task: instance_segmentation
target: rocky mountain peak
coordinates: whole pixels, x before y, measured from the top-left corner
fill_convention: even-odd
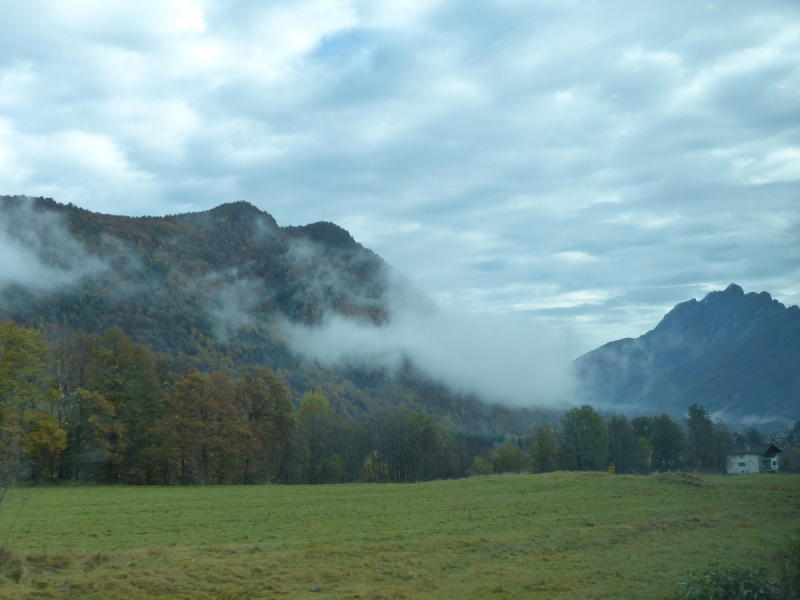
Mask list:
[[[737,338],[754,331],[765,330],[784,327],[786,318],[794,320],[800,325],[800,310],[789,311],[783,304],[776,300],[767,292],[763,291],[759,293],[752,292],[745,294],[742,288],[735,284],[731,284],[723,291],[711,291],[700,301],[693,299],[676,305],[662,320],[650,334],[690,335],[695,338],[702,337],[710,339],[728,340],[733,337]]]
[[[708,410],[737,415],[770,413],[800,416],[800,404],[797,400],[797,390],[800,386],[800,308],[793,306],[788,308],[766,292],[746,293],[739,285],[731,284],[725,290],[709,292],[701,301],[694,299],[676,305],[655,328],[638,338],[613,341],[575,360],[575,371],[587,400],[603,404],[635,404],[650,410],[673,409],[680,412],[693,403],[703,404]]]

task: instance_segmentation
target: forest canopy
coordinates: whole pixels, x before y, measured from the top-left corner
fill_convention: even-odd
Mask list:
[[[548,472],[558,470],[599,470],[630,474],[693,469],[716,473],[724,469],[726,452],[737,439],[720,423],[714,423],[704,407],[693,405],[684,424],[666,415],[628,419],[624,414],[601,415],[588,404],[568,410],[555,424],[542,424],[522,436],[489,437],[451,430],[427,414],[400,408],[380,410],[357,418],[335,411],[323,391],[309,392],[293,399],[288,373],[256,365],[204,372],[134,342],[117,327],[96,335],[57,327],[44,333],[7,321],[0,323],[0,476],[4,487],[15,481],[35,483],[74,482],[114,484],[167,485],[280,483],[409,482],[506,472]],[[761,442],[757,429],[746,433]]]

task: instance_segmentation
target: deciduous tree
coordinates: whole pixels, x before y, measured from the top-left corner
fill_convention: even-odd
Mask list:
[[[589,405],[584,405],[579,408],[575,408],[567,412],[560,421],[559,444],[562,450],[574,460],[577,470],[605,470],[607,466],[608,446],[608,439],[605,425],[601,416]]]
[[[472,476],[489,475],[494,472],[494,467],[491,461],[488,457],[483,457],[478,456],[474,457],[472,466],[467,473]]]
[[[144,345],[134,343],[120,328],[112,328],[99,335],[90,336],[91,353],[95,361],[87,388],[100,394],[115,407],[115,423],[120,425],[120,434],[125,438],[125,450],[121,461],[115,465],[108,465],[108,482],[121,481],[127,483],[145,483],[148,477],[148,470],[153,468],[147,462],[148,454],[146,450],[154,444],[149,434],[162,414],[162,393],[154,372],[152,354]]]
[[[675,422],[669,415],[663,414],[652,419],[650,443],[652,447],[651,464],[652,469],[661,472],[677,471],[683,469],[686,445],[684,432],[679,423]]]
[[[66,431],[60,427],[58,422],[48,410],[31,410],[23,412],[23,428],[22,445],[31,467],[31,477],[33,481],[51,480],[55,478],[58,461],[62,452],[66,447]]]
[[[44,474],[51,475],[59,455],[64,446],[64,433],[49,411],[51,403],[55,395],[46,378],[45,365],[45,344],[40,332],[20,327],[11,321],[4,321],[0,326],[0,487],[6,489],[21,473],[25,466],[31,466],[33,478],[38,479]]]
[[[643,438],[638,435],[626,416],[612,414],[606,419],[609,442],[609,464],[614,466],[615,472],[619,474],[628,474],[641,472],[646,469],[650,451],[650,445]]]
[[[692,466],[701,470],[714,470],[717,462],[715,432],[713,423],[708,412],[701,405],[695,404],[688,408],[688,417],[686,422],[687,444],[689,451],[689,461]]]
[[[512,473],[520,473],[528,471],[530,464],[529,456],[515,443],[509,442],[504,442],[492,453],[492,463],[496,472],[501,473],[511,472]]]
[[[248,366],[240,369],[237,390],[243,419],[250,432],[252,443],[244,455],[243,470],[243,482],[247,484],[267,480],[280,480],[286,468],[287,450],[291,442],[293,430],[296,424],[289,390],[270,368],[258,366]]]
[[[544,425],[537,428],[536,432],[533,437],[533,441],[530,452],[531,466],[535,473],[545,473],[554,471],[559,468],[559,459],[560,449],[557,442],[557,432],[552,426]]]

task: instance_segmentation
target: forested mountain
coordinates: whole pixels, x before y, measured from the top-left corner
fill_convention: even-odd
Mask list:
[[[533,425],[553,417],[540,412],[485,405],[478,398],[454,394],[444,386],[420,374],[410,363],[397,372],[348,365],[335,372],[291,350],[278,328],[281,322],[314,325],[334,314],[378,325],[388,321],[396,308],[426,312],[437,311],[435,305],[396,270],[337,225],[321,222],[301,227],[280,227],[272,216],[245,202],[227,203],[209,211],[171,216],[130,218],[95,213],[48,199],[4,196],[0,198],[0,247],[13,267],[0,280],[0,321],[9,318],[21,326],[41,330],[46,337],[59,327],[99,334],[117,326],[136,343],[144,344],[173,370],[190,365],[202,372],[256,365],[271,367],[290,388],[295,401],[309,391],[322,392],[336,411],[351,418],[394,406],[427,413],[450,429],[490,435],[527,434]]]
[[[604,346],[575,362],[589,400],[601,404],[633,405],[645,412],[690,412],[685,424],[666,415],[628,418],[623,414],[600,415],[589,404],[560,413],[495,407],[453,391],[424,375],[408,358],[390,370],[343,362],[327,367],[291,348],[292,331],[322,328],[331,317],[370,328],[402,320],[410,313],[437,314],[435,305],[379,257],[331,222],[283,228],[268,214],[247,203],[226,204],[206,212],[163,217],[130,218],[97,214],[42,198],[0,197],[0,490],[16,481],[117,483],[159,485],[278,483],[407,482],[509,471],[569,469],[638,473],[689,468],[719,471],[734,437],[703,408],[741,414],[792,416],[788,390],[798,383],[798,308],[787,309],[766,295],[745,294],[737,287],[677,306],[653,331],[636,340],[623,340]],[[335,346],[348,332],[333,328]],[[753,398],[762,399],[767,408],[752,407]]]
[[[709,293],[701,302],[694,299],[676,305],[654,329],[635,339],[628,338],[609,343],[578,358],[572,365],[581,382],[584,399],[604,405],[613,405],[650,412],[667,411],[682,413],[687,406],[698,403],[711,412],[733,419],[753,415],[763,420],[774,418],[792,419],[800,417],[800,307],[786,307],[765,292],[745,294],[741,287],[731,284],[726,290]]]

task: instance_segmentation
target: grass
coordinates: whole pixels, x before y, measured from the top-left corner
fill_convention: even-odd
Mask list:
[[[712,562],[769,567],[772,552],[800,527],[800,476],[699,477],[677,474],[644,477],[614,476],[602,473],[557,473],[545,475],[495,476],[409,485],[375,485],[152,488],[108,487],[13,489],[0,511],[0,599],[45,598],[290,598],[369,599],[415,598],[666,598],[690,569],[703,569]]]

